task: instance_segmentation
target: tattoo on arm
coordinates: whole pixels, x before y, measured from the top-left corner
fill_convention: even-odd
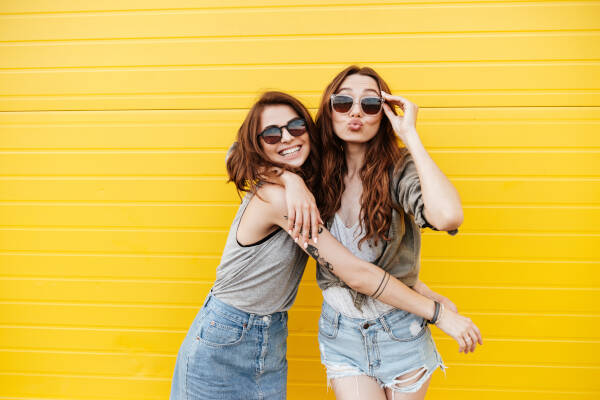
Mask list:
[[[311,245],[308,245],[306,251],[322,266],[326,268],[331,272],[333,272],[333,266],[329,263],[322,257],[321,257],[317,248]]]

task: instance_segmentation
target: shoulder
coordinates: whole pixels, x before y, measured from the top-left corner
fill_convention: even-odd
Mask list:
[[[261,203],[267,209],[277,213],[287,210],[286,199],[286,192],[285,188],[279,185],[268,183],[264,183],[257,189],[255,197],[257,202]]]

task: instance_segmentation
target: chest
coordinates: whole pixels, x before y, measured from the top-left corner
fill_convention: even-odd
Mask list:
[[[361,197],[363,189],[362,182],[359,180],[354,179],[352,180],[345,181],[345,189],[341,199],[341,205],[339,210],[337,210],[338,218],[340,218],[346,227],[351,227],[357,224],[361,208]]]

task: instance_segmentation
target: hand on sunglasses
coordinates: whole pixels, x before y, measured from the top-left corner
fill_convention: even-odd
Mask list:
[[[383,105],[383,109],[395,132],[400,138],[404,142],[406,143],[406,135],[413,131],[416,132],[416,121],[418,110],[418,106],[410,101],[400,96],[393,96],[381,90],[382,95],[385,100]],[[395,106],[399,106],[405,114],[402,116],[394,114],[390,105]]]

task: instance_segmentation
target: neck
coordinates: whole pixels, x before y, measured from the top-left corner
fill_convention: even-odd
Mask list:
[[[358,174],[364,163],[364,159],[366,152],[366,144],[362,143],[344,143],[344,151],[346,160],[346,164],[348,169],[347,176],[351,178]]]

